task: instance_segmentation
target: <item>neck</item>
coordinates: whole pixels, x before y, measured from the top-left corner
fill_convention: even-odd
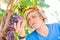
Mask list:
[[[48,35],[48,27],[44,24],[45,25],[41,25],[40,28],[38,28],[36,29],[37,33],[43,36],[47,37]]]

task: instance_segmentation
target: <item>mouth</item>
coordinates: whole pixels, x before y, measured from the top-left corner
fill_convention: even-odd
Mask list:
[[[34,25],[36,23],[31,24]]]
[[[31,24],[33,25],[37,24],[35,23]]]

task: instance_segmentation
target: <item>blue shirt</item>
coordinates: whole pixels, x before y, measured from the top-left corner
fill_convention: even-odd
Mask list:
[[[26,40],[60,40],[60,24],[59,23],[55,23],[53,24],[49,24],[47,25],[49,29],[49,32],[47,37],[44,36],[37,33],[35,29],[32,33],[31,33],[26,36]]]

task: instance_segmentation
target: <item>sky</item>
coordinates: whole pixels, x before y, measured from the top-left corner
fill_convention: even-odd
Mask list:
[[[47,0],[44,2],[50,5],[50,8],[52,8],[52,10],[57,11],[55,10],[59,11],[60,9],[60,1],[58,0]]]
[[[60,15],[60,1],[58,0],[45,0],[45,4],[46,3],[51,7],[47,8],[44,9],[48,20],[48,23],[55,23],[60,21],[60,17],[59,19]]]

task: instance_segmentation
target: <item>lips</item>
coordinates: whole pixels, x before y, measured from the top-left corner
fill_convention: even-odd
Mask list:
[[[33,26],[35,23],[32,23]]]
[[[37,24],[35,23],[31,24],[33,25]]]

